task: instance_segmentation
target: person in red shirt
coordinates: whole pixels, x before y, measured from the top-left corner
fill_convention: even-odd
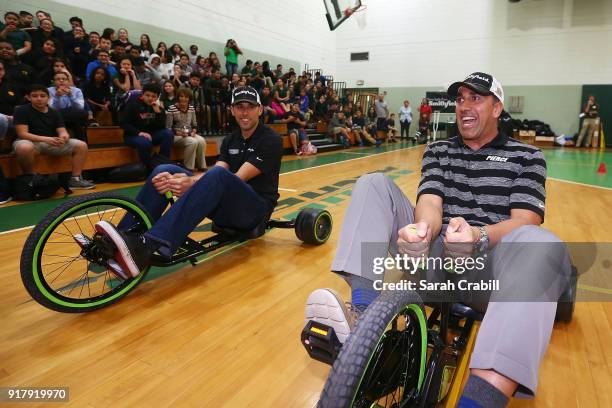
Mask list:
[[[423,98],[421,104],[419,108],[420,115],[419,120],[419,130],[422,137],[425,136],[427,137],[427,140],[429,140],[430,134],[429,125],[432,112],[432,108],[429,104],[428,98]]]

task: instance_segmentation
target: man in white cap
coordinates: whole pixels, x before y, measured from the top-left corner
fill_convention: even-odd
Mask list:
[[[96,231],[107,236],[116,247],[115,259],[108,262],[114,273],[124,279],[137,276],[150,262],[151,255],[156,251],[169,258],[183,242],[189,233],[206,217],[225,227],[247,230],[257,226],[270,216],[278,200],[278,182],[283,149],[280,136],[259,121],[263,109],[257,91],[250,86],[235,88],[232,93],[231,111],[239,126],[233,133],[225,137],[221,145],[219,159],[214,167],[201,176],[193,176],[180,167],[172,165],[163,165],[156,168],[135,199],[144,206],[156,222],[144,235],[132,235],[125,232],[129,227],[130,220],[123,219],[117,227],[103,220],[96,224]],[[169,192],[180,198],[161,216],[168,203],[164,195]]]
[[[354,186],[331,269],[349,283],[353,293],[348,308],[332,289],[316,289],[308,298],[304,317],[333,327],[340,341],[344,342],[358,318],[378,296],[382,277],[373,268],[374,260],[404,254],[409,257],[434,256],[453,246],[462,245],[459,251],[465,258],[487,253],[486,272],[499,282],[499,289],[479,297],[474,291],[461,293],[453,301],[475,297],[487,306],[470,363],[471,373],[459,405],[466,407],[504,407],[512,395],[531,396],[536,392],[539,366],[549,342],[556,311],[556,302],[566,287],[571,273],[571,261],[563,243],[552,233],[540,227],[544,217],[546,164],[541,150],[510,138],[506,132],[498,131],[498,120],[503,110],[503,87],[494,77],[478,71],[449,87],[448,94],[456,99],[456,115],[460,135],[427,145],[424,153],[416,207],[390,178],[379,172],[362,176]],[[470,277],[467,272],[462,276],[431,268],[426,271],[428,279],[447,281],[453,276]]]

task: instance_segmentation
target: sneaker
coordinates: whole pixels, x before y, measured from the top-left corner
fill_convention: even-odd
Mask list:
[[[1,205],[11,202],[13,199],[12,195],[7,197],[3,198],[0,198],[0,205]]]
[[[95,226],[97,232],[105,236],[115,245],[116,249],[114,259],[117,263],[109,262],[109,267],[124,272],[126,276],[135,277],[146,267],[150,264],[151,255],[154,253],[158,246],[151,241],[145,238],[144,235],[134,235],[125,233],[116,229],[113,225],[106,221],[99,221]]]
[[[343,302],[339,295],[331,289],[326,288],[324,289],[318,289],[312,292],[307,299],[305,311],[305,322],[312,320],[324,324],[333,328],[340,341],[343,345],[359,317],[361,312],[353,307],[349,302]]]
[[[80,190],[89,189],[93,189],[95,186],[95,184],[89,181],[82,178],[82,175],[77,178],[71,177],[68,185],[70,189]]]

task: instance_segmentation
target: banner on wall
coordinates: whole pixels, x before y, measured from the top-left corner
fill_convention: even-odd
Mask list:
[[[430,106],[434,112],[449,113],[455,113],[455,101],[450,98],[446,92],[434,91],[426,91],[426,97],[429,101]]]

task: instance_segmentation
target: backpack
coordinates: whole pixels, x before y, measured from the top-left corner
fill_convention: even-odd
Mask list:
[[[63,187],[66,195],[67,195],[73,192],[68,188],[67,182],[60,182],[59,176],[56,174],[27,174],[18,176],[15,178],[12,184],[13,197],[17,200],[28,201],[39,200],[48,198],[54,195],[60,187]]]

